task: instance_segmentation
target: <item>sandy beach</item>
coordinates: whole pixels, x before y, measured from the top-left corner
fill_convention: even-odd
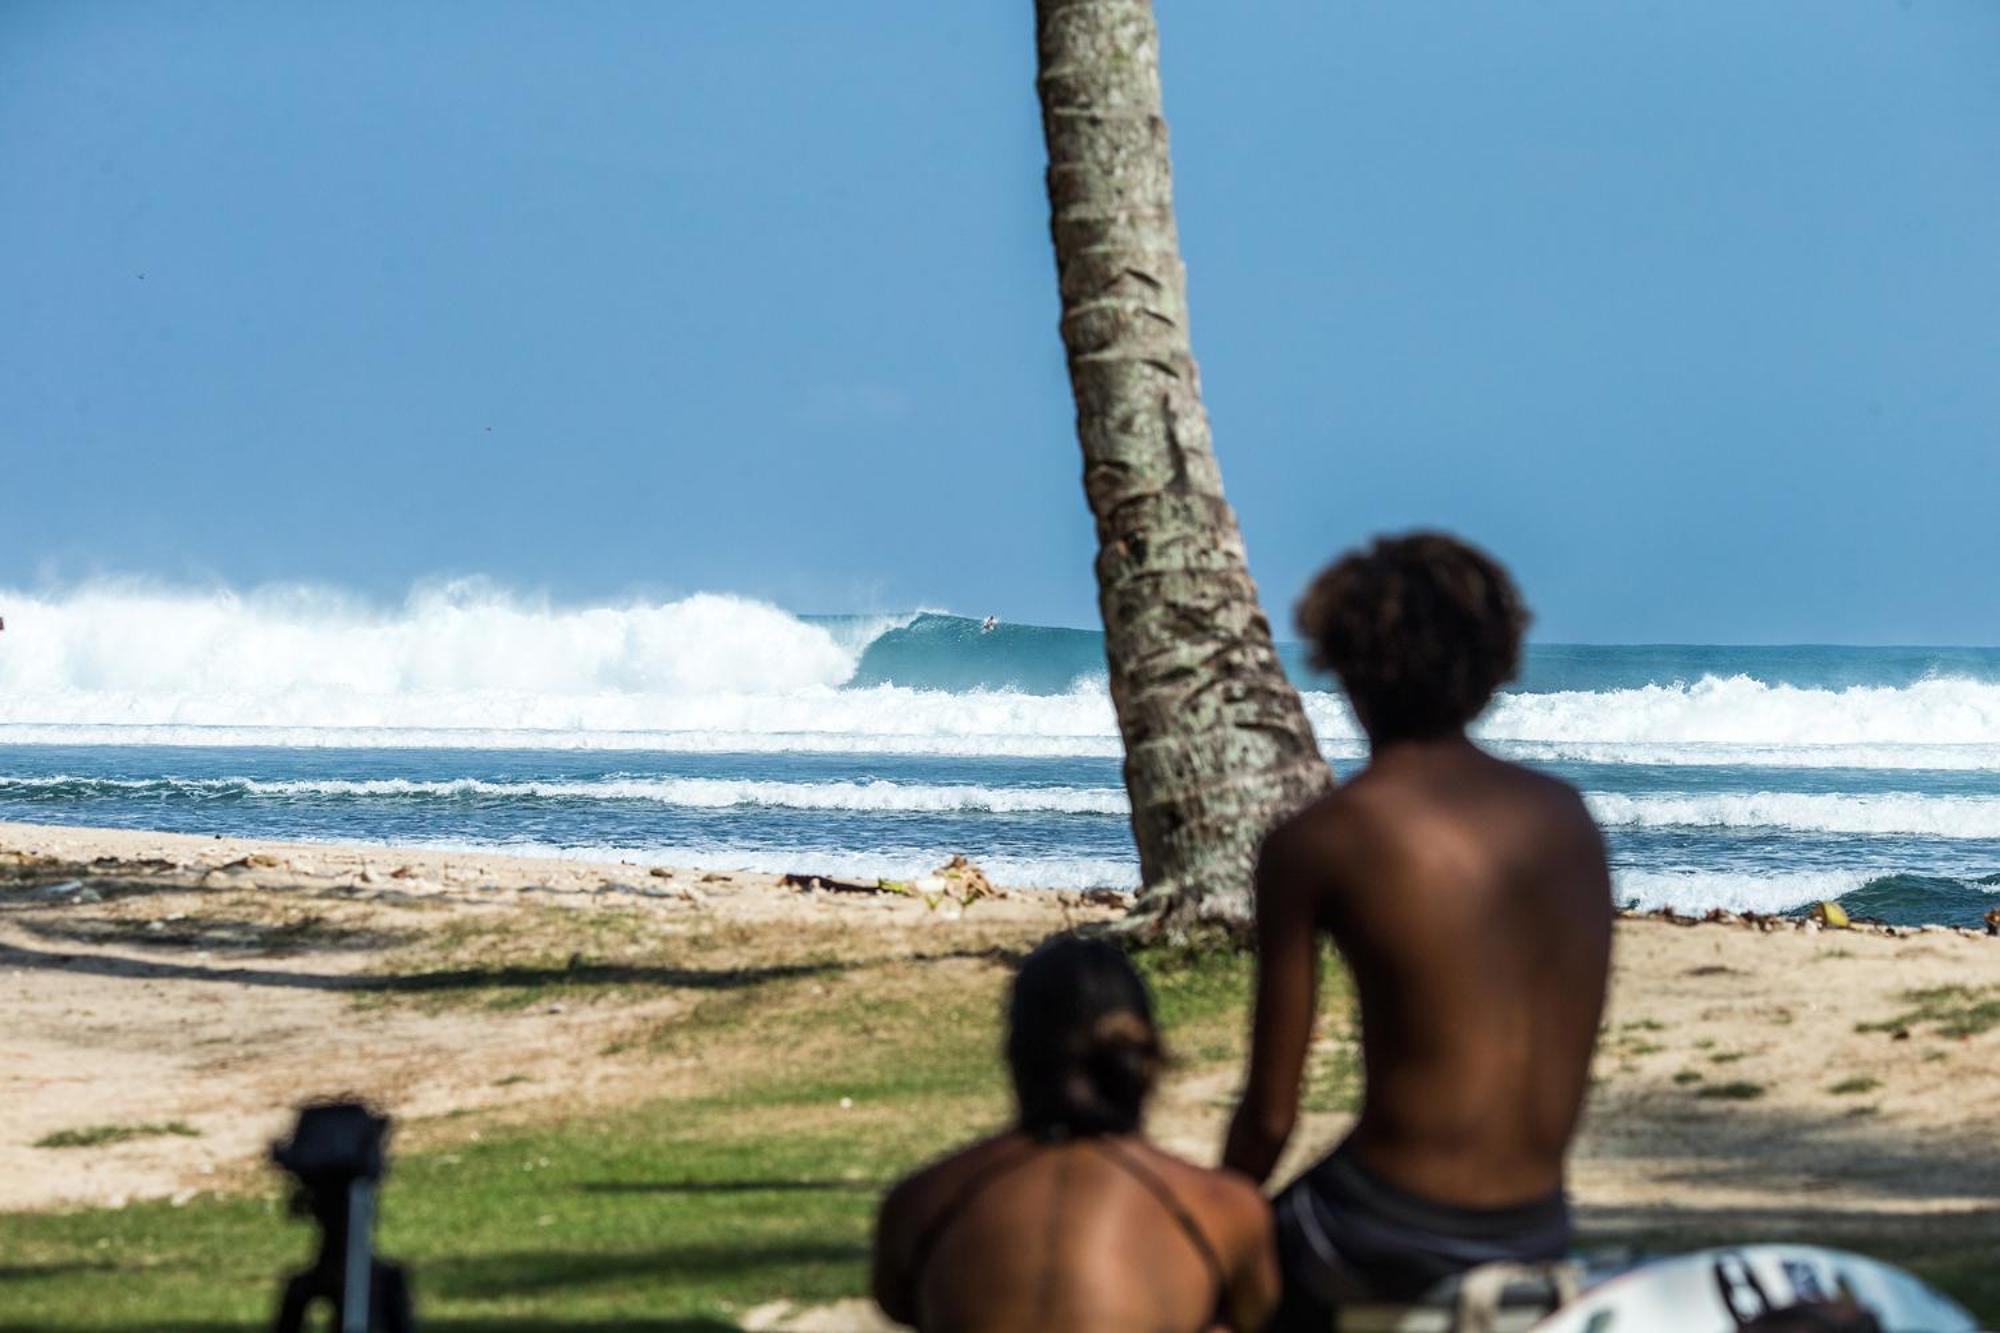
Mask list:
[[[662,1091],[663,1071],[650,1061],[600,1053],[619,1030],[670,1014],[686,1000],[673,976],[639,977],[618,1003],[486,1013],[369,1003],[394,985],[394,960],[417,943],[499,925],[521,955],[553,938],[586,940],[607,912],[637,917],[662,937],[722,926],[763,950],[791,936],[800,956],[845,948],[874,957],[942,949],[973,951],[1118,914],[1077,892],[1016,889],[976,900],[797,889],[774,876],[391,848],[350,848],[15,824],[0,826],[0,984],[10,1016],[0,1076],[0,1204],[10,1208],[103,1202],[208,1187],[248,1169],[298,1097],[355,1090],[413,1121],[475,1107],[518,1115],[550,1114]],[[1914,1214],[1994,1205],[2000,1187],[2000,1030],[1950,1038],[1902,1016],[1919,1007],[1908,993],[1958,986],[2000,998],[2000,940],[1962,930],[1839,931],[1627,919],[1619,924],[1616,985],[1600,1053],[1600,1087],[1576,1161],[1576,1191],[1584,1202],[1623,1209],[1757,1207]],[[162,1136],[54,1169],[34,1141],[84,1121],[187,1122],[200,1137]],[[1162,1133],[1193,1154],[1213,1153],[1229,1070],[1174,1089]],[[1689,1099],[1695,1084],[1757,1086],[1754,1096]],[[490,1072],[502,1066],[527,1076],[496,1089]],[[1829,1094],[1841,1082],[1871,1082],[1865,1093]]]
[[[446,1151],[508,1127],[556,1123],[628,1106],[725,1090],[742,1070],[814,1055],[770,1049],[740,1030],[709,1027],[703,1003],[738,979],[795,978],[818,995],[858,986],[883,1007],[983,996],[964,1023],[996,1011],[1006,958],[1054,929],[1116,918],[1107,895],[1019,888],[970,897],[955,880],[900,893],[804,886],[773,876],[405,849],[337,847],[6,823],[0,826],[0,998],[11,1018],[0,1038],[0,1210],[48,1210],[224,1196],[269,1184],[261,1153],[303,1097],[357,1092],[398,1115],[400,1152]],[[1573,1192],[1592,1238],[1811,1234],[1820,1240],[2000,1236],[2000,938],[1955,929],[1824,930],[1794,922],[1685,924],[1631,917],[1618,924],[1616,975],[1586,1127],[1573,1158]],[[1240,1037],[1222,1037],[1186,1053],[1153,1118],[1162,1141],[1197,1158],[1213,1159],[1240,1066]],[[1334,1141],[1351,1110],[1351,1016],[1331,1012],[1322,1025],[1313,1108],[1292,1159]],[[104,1126],[139,1131],[94,1144],[56,1146]],[[459,989],[502,998],[454,1004]]]

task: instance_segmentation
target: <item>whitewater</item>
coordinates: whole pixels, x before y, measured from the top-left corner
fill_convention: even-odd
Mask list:
[[[570,606],[474,580],[425,585],[391,606],[323,588],[195,589],[111,582],[55,591],[0,591],[0,818],[365,842],[405,842],[711,866],[904,875],[962,851],[1018,883],[1130,885],[1136,877],[1099,635],[1088,630],[979,622],[947,614],[807,615],[717,593]],[[1483,744],[1575,783],[1606,830],[1622,899],[1648,906],[1787,910],[1830,896],[1897,920],[1969,920],[2000,896],[2000,650],[1936,648],[1540,645],[1476,729]],[[1328,759],[1341,771],[1363,760],[1361,737],[1338,694],[1289,647],[1283,651]]]

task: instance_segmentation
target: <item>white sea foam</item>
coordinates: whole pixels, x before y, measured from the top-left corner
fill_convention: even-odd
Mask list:
[[[472,700],[490,705],[550,696],[564,699],[778,693],[844,683],[867,640],[894,622],[856,630],[810,624],[772,606],[740,598],[703,594],[666,602],[561,608],[471,580],[420,587],[396,609],[376,610],[334,591],[302,587],[194,592],[100,583],[57,597],[0,590],[0,604],[11,623],[0,647],[0,695],[9,721],[204,722],[330,725],[459,725],[422,716],[426,703],[453,710]],[[463,725],[537,726],[537,719],[503,711]]]
[[[30,777],[0,776],[0,794],[46,792],[85,794],[95,791],[202,799],[237,796],[293,798],[336,797],[443,800],[477,798],[647,802],[672,807],[703,809],[762,807],[823,811],[954,813],[1124,814],[1129,807],[1123,790],[1064,786],[991,787],[973,784],[909,784],[885,780],[806,782],[696,778],[610,778],[580,781],[495,781],[467,778],[436,780],[389,779],[113,778],[41,774]]]
[[[908,617],[806,621],[767,605],[725,595],[564,608],[474,582],[426,586],[386,611],[325,590],[180,591],[104,583],[50,596],[0,590],[9,629],[0,638],[0,743],[635,749],[668,751],[1117,756],[1117,728],[1101,678],[1086,678],[1060,696],[1001,690],[953,692],[890,685],[843,689],[870,642]],[[1502,695],[1476,731],[1499,752],[1528,760],[1639,764],[2000,770],[2000,683],[1938,677],[1899,687],[1804,688],[1733,676],[1631,689]],[[1314,692],[1305,704],[1325,748],[1344,762],[1360,753],[1359,730],[1338,696]]]
[[[1837,746],[2000,745],[2000,684],[1960,678],[1931,678],[1900,687],[1808,688],[1770,684],[1743,676],[1709,677],[1696,682],[1597,692],[1565,692],[1503,696],[1479,726],[1480,735],[1494,740],[1559,743],[1762,746],[1788,749]]]
[[[1498,741],[1482,737],[1484,745],[1500,755],[1525,763],[1571,763],[1640,766],[1762,768],[1978,771],[2000,770],[2000,744],[1820,745],[1610,743]]]
[[[1692,914],[1718,908],[1739,912],[1778,913],[1823,900],[1837,899],[1880,877],[1880,872],[1840,870],[1763,873],[1743,873],[1625,869],[1614,873],[1614,900],[1646,910],[1668,908]]]
[[[856,754],[894,756],[1087,757],[1116,758],[1122,753],[1117,736],[996,732],[888,733],[815,731],[631,730],[625,731],[373,727],[0,724],[0,745],[152,746],[314,748],[627,751],[692,754]]]
[[[1901,834],[1953,839],[2000,839],[2000,797],[1895,793],[1792,793],[1763,791],[1750,793],[1648,794],[1589,793],[1587,801],[1597,821],[1609,827],[1762,829],[1843,834]]]

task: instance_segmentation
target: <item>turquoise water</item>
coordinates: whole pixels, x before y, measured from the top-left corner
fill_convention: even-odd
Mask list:
[[[325,601],[134,593],[10,603],[0,653],[0,818],[342,841],[417,843],[718,866],[904,876],[964,852],[1013,883],[1129,885],[1136,879],[1098,634],[942,616],[800,617],[730,597],[580,609],[546,608],[475,588],[450,590],[387,613]],[[1539,645],[1478,729],[1492,749],[1557,773],[1581,789],[1607,832],[1620,899],[1646,906],[1788,910],[1827,896],[1886,920],[1972,922],[2000,899],[2000,651],[1982,649]],[[1289,647],[1285,653],[1330,761],[1348,771],[1364,756],[1347,710]]]

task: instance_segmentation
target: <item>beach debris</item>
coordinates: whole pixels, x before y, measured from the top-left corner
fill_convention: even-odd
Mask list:
[[[993,884],[983,870],[963,855],[955,855],[933,872],[931,878],[943,881],[946,891],[963,906],[980,899],[1005,896],[1004,891]]]
[[[81,893],[85,888],[84,883],[76,878],[43,886],[35,890],[36,895],[44,897],[59,897]]]
[[[953,918],[961,914],[963,908],[980,899],[1005,896],[1005,891],[994,885],[980,868],[963,856],[955,856],[929,874],[910,881],[880,878],[871,883],[802,873],[787,873],[778,877],[780,886],[807,892],[871,895],[896,895],[918,898],[931,910]]]
[[[1819,922],[1824,927],[1839,929],[1849,929],[1852,923],[1847,912],[1839,903],[1829,900],[1823,900],[1816,904],[1809,913],[1809,919]]]
[[[2000,936],[2000,906],[1987,911],[1983,918],[1987,935]]]
[[[808,892],[818,891],[836,893],[870,894],[889,893],[908,893],[908,887],[899,881],[879,880],[872,884],[840,880],[828,877],[797,873],[785,873],[778,878],[780,886]]]
[[[1116,907],[1129,906],[1132,896],[1120,890],[1101,886],[1082,890],[1078,895],[1078,900],[1085,905]]]
[[[933,872],[898,888],[922,900],[928,909],[950,919],[957,919],[974,901],[1004,896],[1004,892],[992,883],[981,869],[962,855],[955,855]]]
[[[411,866],[406,864],[396,868],[390,872],[390,878],[397,879],[411,879],[417,877],[418,872]]]

